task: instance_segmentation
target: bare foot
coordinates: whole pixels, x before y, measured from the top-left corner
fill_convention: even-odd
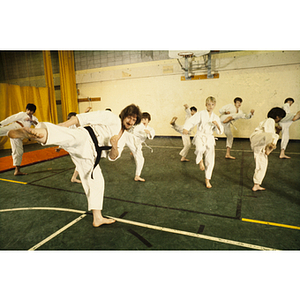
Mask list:
[[[284,159],[289,159],[292,158],[288,156],[284,154],[282,154],[284,155],[280,154],[279,158]]]
[[[225,158],[228,159],[236,159],[236,158],[230,155],[226,155]]]
[[[108,225],[111,224],[115,222],[115,220],[106,218],[101,217],[103,218],[99,219],[98,219],[93,222],[93,226],[96,227],[100,227],[101,225],[108,224]]]
[[[212,186],[209,179],[205,179],[206,188],[212,188]]]
[[[23,127],[24,128],[10,130],[8,133],[8,137],[11,138],[29,139],[42,138],[44,137],[44,135],[38,132],[34,129],[33,128]]]
[[[28,173],[21,172],[20,170],[20,166],[16,166],[15,169],[14,176],[24,175],[28,175]]]
[[[145,181],[145,179],[141,178],[141,177],[136,175],[134,179],[136,181],[146,182]]]
[[[261,191],[266,189],[262,187],[258,184],[254,184],[253,188],[251,189],[254,191]]]
[[[293,121],[295,121],[299,119],[300,117],[300,111],[298,111],[292,120]]]
[[[275,145],[271,143],[269,144],[265,147],[265,154],[268,155],[275,149],[276,149],[276,145]]]
[[[205,167],[202,159],[199,164],[200,170],[203,171],[205,170]]]
[[[75,178],[71,178],[71,182],[76,183],[81,183],[81,181]]]
[[[19,171],[15,171],[14,174],[14,176],[24,175],[28,175],[28,173],[26,173]]]
[[[173,117],[170,123],[173,127],[177,119],[177,117]]]
[[[181,160],[181,162],[189,162],[189,159],[187,159],[184,157],[182,157]]]

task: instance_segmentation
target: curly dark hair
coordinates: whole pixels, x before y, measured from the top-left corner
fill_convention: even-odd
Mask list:
[[[125,118],[129,116],[133,116],[137,118],[135,125],[139,124],[141,121],[142,117],[142,113],[139,107],[140,106],[134,105],[136,104],[131,104],[124,108],[119,115],[119,116],[121,119],[122,123]]]
[[[284,118],[286,116],[286,112],[281,108],[279,107],[275,107],[271,109],[268,113],[267,117],[270,118],[274,119],[275,120],[277,116],[281,118]]]

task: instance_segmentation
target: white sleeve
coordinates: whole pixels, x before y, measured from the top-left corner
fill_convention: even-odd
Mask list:
[[[186,115],[185,120],[186,120],[191,117],[191,111],[189,107],[185,109]]]
[[[120,122],[120,119],[116,115],[109,111],[96,111],[94,112],[84,113],[78,114],[75,116],[79,119],[80,126],[89,125],[108,125],[106,126],[114,125],[119,122]]]
[[[275,123],[274,119],[270,118],[268,118],[263,125],[263,129],[265,133],[266,132],[275,133]]]
[[[200,112],[198,112],[195,114],[190,118],[186,121],[183,127],[183,129],[185,129],[189,131],[191,129],[199,123],[200,123]]]
[[[272,143],[276,145],[279,138],[279,136],[280,135],[276,134],[275,129],[275,123],[274,119],[270,118],[268,118],[263,125],[263,128],[264,132],[272,133]]]
[[[121,155],[123,150],[126,143],[126,138],[127,138],[126,134],[130,134],[129,133],[125,131],[121,137],[118,142],[118,152],[119,152],[118,156],[114,159],[110,158],[109,153],[108,153],[107,157],[109,161],[115,161],[119,158],[120,158]]]
[[[19,113],[12,115],[0,122],[1,125],[6,125],[16,121],[22,121],[24,118],[24,114],[28,115],[24,112],[19,112]]]
[[[153,139],[155,136],[155,130],[151,127],[146,128],[150,131],[150,134],[147,135],[148,139]]]
[[[137,137],[142,140],[145,140],[147,137],[147,135],[145,131],[144,130],[144,125],[141,123],[139,124],[133,128],[133,134]]]
[[[32,116],[32,118],[36,123],[37,121],[37,124],[33,126],[37,126],[39,123],[38,119],[36,118],[38,117]]]
[[[250,119],[253,115],[252,116],[251,112],[248,114],[243,113],[243,111],[241,110],[238,111],[240,112],[235,115],[237,116],[234,116],[234,120],[241,119]]]
[[[219,110],[219,113],[222,114],[220,115],[225,114],[225,112],[230,110],[230,108],[231,104],[228,104],[224,106]]]
[[[282,107],[282,109],[284,109],[286,113],[290,113],[290,107],[289,103],[285,103]]]
[[[220,128],[220,131],[216,125],[215,124],[213,130],[219,135],[223,134],[224,130],[224,128],[222,124],[221,123],[220,118],[216,115],[215,114],[214,121],[216,121],[217,122]]]

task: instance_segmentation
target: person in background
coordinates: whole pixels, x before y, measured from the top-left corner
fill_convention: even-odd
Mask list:
[[[255,163],[255,169],[254,173],[253,178],[254,185],[252,189],[254,191],[259,191],[266,190],[261,185],[266,173],[268,164],[268,157],[271,152],[276,148],[276,144],[278,140],[279,136],[276,131],[275,124],[279,122],[285,117],[286,113],[283,109],[278,107],[273,107],[268,113],[267,118],[259,123],[259,125],[250,136],[251,149],[253,150]]]
[[[225,158],[230,159],[235,159],[235,157],[231,156],[230,151],[232,147],[233,143],[233,136],[231,128],[231,125],[233,125],[233,122],[239,119],[248,119],[252,118],[254,114],[254,110],[252,109],[249,114],[245,114],[240,108],[242,104],[242,100],[239,96],[234,99],[234,104],[228,104],[222,107],[219,111],[220,115],[220,119],[224,128],[224,132],[227,138],[226,141],[226,153]]]
[[[186,121],[183,127],[183,134],[188,135],[189,130],[195,126],[197,126],[197,131],[193,140],[193,143],[196,147],[196,164],[199,164],[200,170],[205,172],[205,184],[207,188],[213,188],[210,182],[215,163],[215,139],[213,134],[214,130],[217,134],[223,134],[223,127],[221,123],[220,119],[213,111],[216,105],[216,99],[211,96],[206,99],[206,110],[199,111]]]
[[[38,124],[38,119],[33,115],[36,111],[36,104],[28,103],[26,107],[26,112],[20,112],[9,117],[0,122],[0,136],[6,136],[10,130],[15,129],[26,127],[24,128],[30,128],[32,125],[35,126]],[[17,138],[11,138],[10,140],[12,152],[13,165],[15,166],[14,176],[22,175],[26,175],[28,174],[20,171],[20,166],[22,161],[22,157],[24,152],[23,145],[23,139]]]
[[[291,98],[286,98],[284,104],[281,108],[286,112],[286,116],[279,122],[278,127],[282,131],[281,142],[281,148],[279,158],[284,159],[289,159],[290,157],[285,154],[285,151],[287,147],[289,140],[289,128],[293,123],[294,122],[300,119],[300,112],[299,110],[296,114],[290,112],[290,108],[293,104],[295,99]]]
[[[193,129],[194,128],[190,129],[188,135],[184,135],[183,132],[183,126],[177,125],[176,123],[177,117],[173,117],[170,123],[171,124],[173,129],[181,134],[183,143],[183,148],[179,154],[180,156],[181,154],[181,161],[184,162],[188,162],[187,156],[191,146],[190,136]],[[197,112],[197,108],[193,106],[190,109],[189,107],[186,103],[184,106],[186,114],[185,121],[186,121]]]

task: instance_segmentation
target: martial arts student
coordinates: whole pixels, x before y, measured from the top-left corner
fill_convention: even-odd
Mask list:
[[[82,182],[78,179],[77,178],[79,175],[78,170],[77,172],[76,166],[73,174],[71,178],[71,182],[76,183],[80,183]],[[73,117],[76,116],[77,113],[75,112],[70,112],[67,117],[67,121],[68,120]],[[86,108],[85,113],[89,112],[92,108],[93,107],[87,107],[87,110]],[[57,152],[58,152],[63,148],[59,146],[59,147],[54,150]],[[72,124],[69,128],[73,129],[77,128],[75,124],[73,126]]]
[[[76,183],[80,183],[82,182],[78,179],[77,178],[79,175],[78,170],[77,172],[76,166],[73,174],[71,178],[71,182]],[[68,120],[72,117],[76,116],[77,113],[76,112],[72,112],[68,114],[67,119]],[[68,127],[71,129],[75,129],[77,128],[75,124]],[[56,151],[57,152],[58,152],[63,148],[60,146],[54,150]]]
[[[131,154],[132,153],[135,160],[136,166],[136,170],[134,180],[136,181],[140,181],[144,182],[145,180],[146,179],[140,177],[143,167],[144,163],[144,159],[142,151],[142,145],[143,143],[148,147],[145,142],[147,138],[151,140],[155,137],[155,131],[151,126],[150,128],[149,123],[151,120],[151,115],[147,112],[143,112],[142,115],[141,123],[136,126],[133,127],[132,133],[134,137],[134,139],[128,137],[128,140],[126,144],[130,149],[132,149],[131,145],[134,143],[136,147],[134,151],[131,150]]]
[[[190,136],[193,129],[192,127],[187,135],[184,135],[183,132],[183,126],[177,125],[176,123],[177,117],[173,117],[170,123],[171,124],[173,129],[181,134],[183,143],[183,148],[179,154],[181,157],[181,161],[183,162],[187,162],[190,160],[186,158],[188,154],[189,150],[191,146]],[[193,106],[190,109],[189,107],[186,103],[184,106],[186,114],[185,118],[185,122],[192,116],[197,112],[197,108]]]
[[[268,112],[267,119],[259,123],[259,125],[250,136],[251,148],[253,150],[255,163],[255,169],[253,179],[254,185],[252,189],[253,191],[257,191],[266,190],[261,185],[266,173],[268,164],[268,155],[276,148],[276,144],[278,140],[279,136],[276,132],[275,124],[285,117],[286,113],[283,109],[278,107],[274,107]]]
[[[36,105],[28,103],[26,107],[26,112],[20,112],[11,116],[0,122],[0,136],[4,136],[12,129],[16,129],[24,127],[28,128],[32,126],[30,125],[36,126],[38,123],[38,119],[33,115],[36,110]],[[13,164],[15,167],[14,175],[28,175],[20,171],[20,167],[24,150],[23,147],[23,139],[15,138],[10,140],[12,152]]]
[[[281,149],[280,153],[279,158],[283,159],[285,158],[289,159],[290,157],[285,154],[285,150],[287,147],[289,140],[289,128],[293,122],[299,120],[300,118],[300,112],[299,110],[296,114],[290,112],[290,108],[294,102],[294,98],[288,98],[284,101],[284,105],[282,107],[285,111],[286,112],[286,116],[280,121],[279,125],[282,131],[281,142]]]
[[[104,224],[110,224],[116,221],[110,219],[104,218],[102,214],[104,191],[104,179],[99,164],[100,156],[105,157],[108,153],[108,159],[113,161],[120,157],[122,148],[126,141],[126,133],[133,125],[141,123],[141,112],[138,106],[133,104],[124,108],[118,116],[109,111],[97,111],[79,114],[63,123],[56,125],[47,122],[39,123],[39,128],[23,128],[9,131],[8,136],[11,138],[29,138],[35,140],[43,145],[58,145],[68,152],[79,173],[88,203],[88,210],[92,210],[93,216],[93,226],[98,227]],[[73,125],[77,125],[76,129],[67,128]]]
[[[211,96],[206,99],[206,110],[199,111],[186,121],[183,127],[183,134],[188,135],[190,129],[197,125],[197,131],[193,140],[193,143],[196,147],[196,164],[199,164],[200,170],[205,171],[205,184],[207,188],[211,188],[212,186],[210,182],[215,162],[215,139],[213,133],[214,130],[217,134],[223,134],[223,126],[221,123],[220,119],[213,111],[216,105],[216,99]],[[205,163],[203,161],[203,155],[204,159]]]
[[[220,119],[224,128],[224,132],[227,138],[226,139],[226,153],[225,158],[230,159],[235,159],[235,157],[231,156],[230,151],[232,147],[233,141],[233,136],[232,132],[231,127],[232,122],[237,120],[240,119],[250,119],[254,114],[254,110],[252,109],[249,114],[245,114],[240,108],[243,100],[239,97],[234,98],[234,104],[228,104],[222,107],[219,111],[220,115]]]

